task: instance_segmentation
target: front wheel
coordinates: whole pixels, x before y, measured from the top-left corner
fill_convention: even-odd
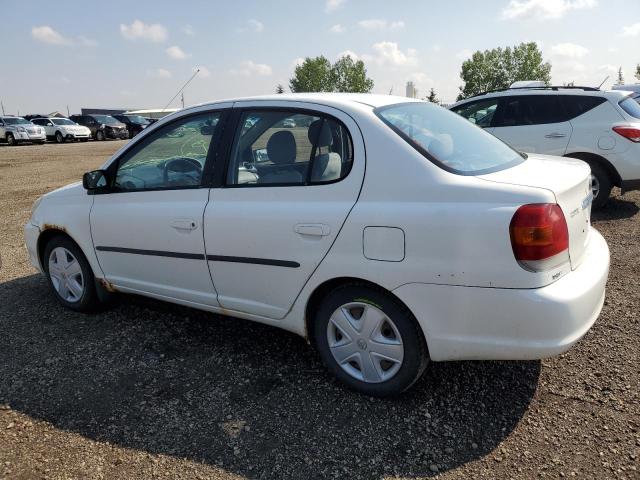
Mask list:
[[[103,131],[102,130],[98,130],[96,133],[96,140],[101,141],[105,140],[105,135]]]
[[[55,139],[56,143],[64,143],[65,140],[62,134],[58,130],[55,135]]]
[[[13,134],[9,133],[7,135],[7,142],[9,146],[15,146],[17,143]]]
[[[428,363],[427,345],[417,321],[408,309],[388,293],[365,285],[351,284],[337,288],[327,295],[318,309],[313,326],[315,342],[324,364],[342,383],[359,392],[368,395],[382,397],[399,394],[413,385],[422,375]]]
[[[44,251],[43,262],[48,281],[58,301],[64,306],[73,310],[84,312],[93,311],[99,304],[95,283],[95,278],[86,258],[78,246],[69,238],[62,236],[56,236],[47,243]]]

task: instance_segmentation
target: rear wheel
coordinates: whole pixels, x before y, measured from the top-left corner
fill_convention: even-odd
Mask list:
[[[59,303],[68,308],[82,312],[93,311],[99,304],[95,283],[95,278],[86,258],[78,246],[70,239],[64,236],[55,236],[47,244],[44,250],[43,265],[50,285]]]
[[[105,135],[103,131],[102,130],[98,130],[96,133],[96,140],[101,141],[105,140]]]
[[[613,185],[612,181],[607,171],[600,165],[596,163],[589,163],[591,170],[591,185],[593,197],[593,208],[595,209],[603,207],[607,202],[609,198]]]
[[[351,284],[337,288],[328,294],[319,306],[313,326],[315,342],[324,364],[344,384],[357,391],[368,395],[381,397],[395,395],[405,391],[421,377],[428,363],[427,346],[418,323],[407,308],[385,291],[358,284]]]
[[[13,134],[9,133],[7,135],[7,142],[9,146],[15,146],[17,143]]]
[[[55,134],[55,139],[56,143],[64,143],[64,138],[61,132],[57,131]]]

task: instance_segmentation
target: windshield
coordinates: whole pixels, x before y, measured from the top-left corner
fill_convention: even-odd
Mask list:
[[[52,123],[56,125],[76,125],[75,122],[65,118],[57,118],[55,119],[51,119]]]
[[[3,117],[4,122],[9,125],[16,125],[29,124],[32,123],[23,118],[19,117]]]
[[[620,107],[628,114],[635,118],[640,119],[640,96],[636,97],[629,97],[625,99],[619,103]]]
[[[92,115],[96,122],[103,124],[108,124],[121,123],[113,117],[109,115]]]
[[[524,157],[497,138],[458,115],[443,108],[427,102],[413,102],[387,106],[376,109],[375,112],[387,125],[432,162],[449,172],[465,175],[475,175],[488,173],[508,168],[524,161]]]
[[[149,123],[144,117],[137,115],[127,115],[126,117],[133,123],[143,125],[145,125]]]

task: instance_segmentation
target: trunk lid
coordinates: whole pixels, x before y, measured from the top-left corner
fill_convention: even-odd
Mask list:
[[[563,211],[568,226],[569,238],[569,253],[572,271],[579,266],[583,258],[589,239],[591,206],[592,200],[590,174],[590,168],[586,163],[579,160],[534,154],[529,154],[529,158],[517,166],[478,177],[495,182],[526,186],[550,190],[555,196],[557,203]]]

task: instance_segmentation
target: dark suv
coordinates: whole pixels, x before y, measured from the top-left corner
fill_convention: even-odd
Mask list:
[[[143,130],[151,124],[143,117],[139,115],[131,115],[119,114],[117,115],[113,115],[114,118],[126,125],[129,134],[129,138],[132,138]]]
[[[120,122],[113,117],[108,115],[103,115],[95,114],[93,115],[73,115],[68,118],[73,121],[81,125],[88,127],[91,131],[92,137],[96,140],[104,140],[108,138],[113,139],[125,139],[129,138],[128,129],[127,131],[126,125]]]

